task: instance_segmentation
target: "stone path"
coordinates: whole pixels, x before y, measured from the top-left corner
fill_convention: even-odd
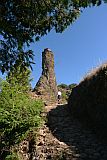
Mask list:
[[[43,125],[43,127],[39,130],[36,147],[36,155],[34,159],[37,160],[107,160],[107,143],[101,142],[97,139],[95,134],[90,131],[85,129],[84,129],[80,122],[79,122],[71,117],[69,113],[67,105],[61,105],[57,106],[50,106],[46,107],[47,121],[47,123]]]

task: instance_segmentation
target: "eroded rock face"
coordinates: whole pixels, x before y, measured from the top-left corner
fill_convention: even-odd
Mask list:
[[[34,92],[42,98],[45,102],[49,104],[50,102],[50,104],[56,102],[57,96],[57,91],[58,93],[56,79],[54,69],[54,56],[51,50],[47,48],[48,49],[45,49],[42,53],[42,74],[34,89]]]
[[[76,87],[74,87],[69,98],[69,101],[68,101],[71,112],[74,115],[81,120],[88,123],[86,124],[89,125],[94,126],[94,129],[98,129],[96,130],[100,133],[106,133],[107,131],[107,63],[105,63],[90,72]]]

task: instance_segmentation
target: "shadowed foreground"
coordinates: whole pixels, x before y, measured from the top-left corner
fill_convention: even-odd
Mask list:
[[[40,130],[40,132],[37,147],[36,145],[37,156],[36,154],[36,159],[44,160],[46,159],[59,160],[107,160],[107,143],[102,142],[97,139],[95,134],[92,132],[84,128],[81,124],[81,123],[71,117],[68,110],[68,106],[66,105],[59,105],[59,106],[49,109],[47,106],[47,116],[48,120],[46,124]]]

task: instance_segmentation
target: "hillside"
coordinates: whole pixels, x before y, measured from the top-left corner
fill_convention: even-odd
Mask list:
[[[96,132],[99,132],[100,136],[101,134],[105,134],[106,136],[107,126],[107,63],[106,63],[96,68],[86,75],[80,83],[75,87],[73,89],[69,98],[68,104],[72,115],[74,115],[80,120],[87,123],[85,124],[87,125],[93,127]]]

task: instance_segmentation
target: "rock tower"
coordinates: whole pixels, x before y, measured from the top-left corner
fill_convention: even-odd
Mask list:
[[[45,101],[46,104],[51,104],[56,102],[57,98],[57,92],[58,92],[56,80],[54,69],[54,56],[51,50],[47,48],[42,52],[42,74],[34,89],[34,92],[41,97],[41,99]]]

